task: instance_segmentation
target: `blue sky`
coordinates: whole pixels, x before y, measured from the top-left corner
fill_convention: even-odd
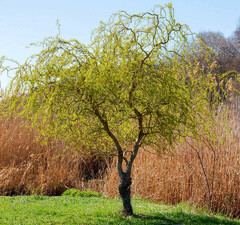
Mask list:
[[[15,59],[21,63],[23,63],[27,57],[37,51],[35,48],[26,48],[30,43],[40,41],[45,37],[57,34],[56,20],[59,19],[61,26],[61,37],[68,39],[75,38],[88,45],[90,39],[91,31],[96,28],[101,20],[106,21],[111,14],[120,10],[125,10],[131,13],[135,13],[147,11],[157,4],[163,5],[167,3],[172,2],[175,9],[176,18],[178,22],[188,24],[194,32],[209,31],[220,31],[227,37],[231,35],[235,29],[240,15],[240,0],[174,0],[170,1],[166,0],[40,0],[0,0],[0,56],[4,56]],[[6,76],[0,76],[2,87],[6,87],[9,80]]]

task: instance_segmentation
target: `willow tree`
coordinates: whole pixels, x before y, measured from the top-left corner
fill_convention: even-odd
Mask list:
[[[87,151],[91,148],[96,152],[107,155],[113,155],[117,157],[117,169],[120,180],[118,189],[123,202],[124,211],[127,216],[133,214],[130,198],[131,174],[133,163],[139,151],[144,151],[145,147],[152,146],[155,151],[167,150],[174,147],[174,143],[182,140],[186,137],[198,138],[199,133],[211,135],[210,128],[214,123],[209,110],[208,97],[209,90],[215,88],[215,82],[210,73],[206,73],[207,68],[202,68],[196,60],[193,46],[202,44],[196,39],[187,26],[176,22],[174,18],[174,10],[170,4],[163,7],[157,6],[150,12],[131,15],[123,11],[111,16],[108,22],[101,22],[99,28],[94,30],[91,43],[88,47],[75,40],[66,41],[58,37],[48,38],[39,43],[42,48],[39,53],[26,60],[24,64],[19,66],[9,88],[5,101],[12,115],[23,118],[39,130],[39,134],[47,139],[53,137],[64,139],[69,146],[73,146],[81,151]]]

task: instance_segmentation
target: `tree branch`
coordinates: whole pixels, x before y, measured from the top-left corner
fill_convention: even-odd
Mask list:
[[[140,143],[143,137],[144,137],[143,126],[143,117],[141,113],[135,108],[134,107],[134,111],[137,116],[138,120],[139,128],[139,133],[137,138],[135,142],[134,149],[132,153],[129,161],[127,165],[126,174],[130,176],[131,174],[131,170],[133,163],[133,162],[137,155],[140,145]]]
[[[116,146],[118,153],[118,170],[120,178],[122,178],[124,175],[124,173],[122,169],[122,164],[124,159],[123,152],[122,148],[121,148],[120,144],[114,134],[110,131],[107,120],[104,120],[98,109],[93,104],[93,109],[95,114],[98,118],[99,120],[102,124],[104,128],[104,129],[112,140],[113,140]]]

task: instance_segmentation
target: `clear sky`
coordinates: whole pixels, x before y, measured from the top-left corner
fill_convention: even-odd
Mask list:
[[[61,26],[61,36],[66,39],[76,38],[81,42],[88,44],[91,36],[91,31],[98,26],[100,20],[106,21],[111,14],[120,10],[125,10],[132,13],[144,12],[150,10],[153,6],[158,4],[163,5],[167,3],[172,2],[175,9],[176,18],[178,22],[188,24],[193,32],[210,31],[220,31],[227,37],[231,35],[235,29],[240,15],[240,0],[146,0],[40,0],[0,0],[0,56],[4,56],[15,59],[21,63],[23,63],[27,57],[37,51],[33,48],[26,48],[30,43],[40,41],[45,37],[57,34],[56,20],[59,19]],[[9,80],[4,76],[0,76],[1,86],[5,88]]]

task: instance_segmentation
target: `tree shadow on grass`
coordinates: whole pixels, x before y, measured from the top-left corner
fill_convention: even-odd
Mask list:
[[[235,221],[231,221],[226,218],[219,218],[214,216],[202,215],[195,214],[191,213],[179,212],[174,212],[170,213],[157,213],[152,215],[152,216],[140,214],[137,214],[132,217],[132,219],[127,220],[123,223],[120,224],[154,224],[181,225],[193,225],[202,224],[213,225],[217,224],[226,225],[240,225],[240,220],[239,222]]]

